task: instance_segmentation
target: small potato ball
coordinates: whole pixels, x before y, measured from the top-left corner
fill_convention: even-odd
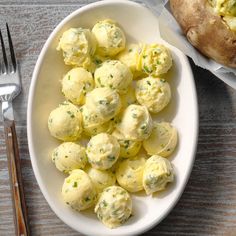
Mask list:
[[[163,157],[167,157],[172,154],[173,150],[174,151],[177,144],[178,139],[177,130],[170,123],[166,122],[160,122],[158,123],[154,123],[154,125],[153,130],[149,138],[143,142],[143,146],[149,155],[159,155]]]
[[[152,123],[152,119],[146,107],[145,106],[135,105],[129,105],[124,111],[121,117],[121,122],[117,124],[116,128],[124,135],[125,139],[129,140],[138,141],[142,141],[146,139],[150,136],[152,129],[153,125]]]
[[[88,157],[89,162],[93,168],[101,170],[105,170],[111,168],[112,166],[117,160],[119,156],[120,150],[120,146],[116,138],[106,133],[101,133],[97,135],[92,137],[88,143],[86,152]]]
[[[133,76],[129,68],[124,64],[117,60],[108,60],[103,63],[99,68],[97,68],[94,75],[96,88],[97,87],[108,87],[115,90],[119,93],[122,94],[126,93],[128,88],[132,81]]]
[[[85,98],[86,94],[92,90],[93,90],[94,86],[94,82],[92,74],[83,68],[82,67],[78,67],[70,70],[64,77],[62,81],[62,93],[65,95],[66,99],[77,105],[83,105],[85,102]]]
[[[113,123],[111,120],[107,121],[104,123],[103,124],[104,120],[86,106],[82,106],[80,109],[82,114],[83,122],[83,131],[85,135],[90,136],[88,137],[94,136],[100,133],[108,133],[110,134],[113,130]]]
[[[116,178],[114,173],[110,170],[100,170],[93,168],[89,166],[89,167],[86,168],[86,173],[88,174],[92,181],[98,193],[102,192],[104,189],[115,184],[116,182]]]
[[[85,166],[87,162],[87,158],[85,150],[86,149],[78,144],[71,142],[64,142],[54,149],[52,155],[52,160],[55,164],[56,168],[60,171],[67,173],[72,170],[77,169],[83,169]]]
[[[108,56],[112,57],[116,55],[123,50],[124,50],[126,43],[126,39],[124,34],[120,27],[117,26],[116,22],[113,21],[109,19],[108,19],[97,22],[92,29],[92,33],[93,33],[97,41],[97,54],[99,54],[103,56]]]
[[[146,161],[143,173],[143,185],[147,195],[149,195],[155,192],[164,190],[169,182],[173,182],[174,178],[174,171],[172,166],[169,160],[160,156],[156,155],[153,155]]]
[[[101,194],[95,207],[95,213],[96,213],[99,220],[105,225],[110,228],[115,228],[121,225],[127,221],[131,215],[132,211],[132,201],[130,196],[128,192],[124,189],[118,186],[112,186],[105,189],[104,190]]]
[[[137,80],[135,93],[136,95],[137,101],[142,105],[147,107],[149,111],[153,113],[157,113],[164,109],[169,103],[171,99],[171,90],[169,85],[167,81],[163,79],[155,78],[151,77],[147,77],[138,81]]]
[[[86,174],[83,170],[77,169],[72,171],[70,175],[66,178],[62,187],[62,196],[65,203],[75,210],[80,211],[84,210],[93,206],[96,200],[97,194],[95,189],[90,178],[87,173]]]
[[[116,137],[120,145],[120,157],[125,158],[127,158],[135,156],[139,151],[142,145],[142,142],[138,141],[134,141],[125,139],[123,134],[121,134],[118,130],[114,130],[112,133],[113,136]]]
[[[139,56],[139,60],[138,64],[137,69],[142,71],[147,74],[155,77],[159,76],[168,72],[172,65],[172,57],[170,52],[168,48],[167,49],[164,45],[156,44],[152,44],[148,45],[143,45],[142,51],[140,55]]]
[[[118,163],[118,166],[116,170],[116,177],[119,184],[119,185],[125,189],[130,192],[137,192],[143,190],[143,182],[142,184],[143,176],[143,172],[146,160],[144,157],[131,157],[133,158],[126,159]]]
[[[139,70],[137,70],[137,67],[139,59],[139,55],[141,54],[142,50],[142,44],[129,44],[126,49],[117,55],[117,59],[123,63],[124,64],[128,66],[133,74],[133,78],[135,79],[140,77],[141,76],[145,75],[145,73]]]
[[[61,37],[58,45],[57,50],[62,50],[65,64],[75,66],[87,68],[90,66],[91,62],[91,57],[95,53],[96,47],[96,40],[94,36],[89,29],[77,28],[70,28],[63,33],[62,37]]]
[[[95,113],[102,122],[103,123],[110,120],[118,114],[121,108],[121,103],[120,98],[118,93],[110,88],[105,87],[103,88],[97,88],[95,89],[86,96],[86,107]]]
[[[56,138],[63,141],[76,141],[80,136],[82,132],[82,117],[80,111],[76,106],[69,102],[64,102],[51,112],[48,119],[48,127],[51,135]]]

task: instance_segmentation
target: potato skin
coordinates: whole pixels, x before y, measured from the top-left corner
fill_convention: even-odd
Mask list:
[[[215,13],[213,9],[209,4],[207,0],[170,0],[171,11],[179,24],[190,43],[194,46],[201,52],[205,55],[222,64],[226,66],[236,68],[236,32],[231,31],[224,21],[222,20],[220,16]]]

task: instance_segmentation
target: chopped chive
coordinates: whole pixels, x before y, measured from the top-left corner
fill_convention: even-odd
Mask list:
[[[87,202],[91,200],[89,197],[86,197],[85,200]]]
[[[108,156],[108,160],[110,161],[114,161],[115,160],[115,156]]]

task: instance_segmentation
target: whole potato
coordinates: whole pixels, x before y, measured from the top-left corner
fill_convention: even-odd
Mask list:
[[[180,25],[187,38],[193,46],[194,46],[201,52],[205,55],[222,64],[226,66],[236,68],[236,31],[231,28],[225,19],[224,15],[216,11],[216,9],[212,4],[213,0],[170,0],[170,4],[172,12],[177,21]],[[235,21],[236,16],[232,15],[228,17],[230,17]],[[229,4],[230,0],[226,1],[222,4]],[[218,5],[217,0],[213,1]]]

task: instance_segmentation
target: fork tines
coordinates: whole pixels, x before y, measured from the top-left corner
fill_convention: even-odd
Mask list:
[[[17,66],[17,64],[14,49],[10,32],[8,24],[6,23],[7,34],[9,47],[11,60],[9,60],[7,56],[6,49],[4,42],[2,33],[0,28],[0,40],[2,52],[3,61],[4,62],[0,63],[0,74],[4,74],[14,72],[16,72]]]

